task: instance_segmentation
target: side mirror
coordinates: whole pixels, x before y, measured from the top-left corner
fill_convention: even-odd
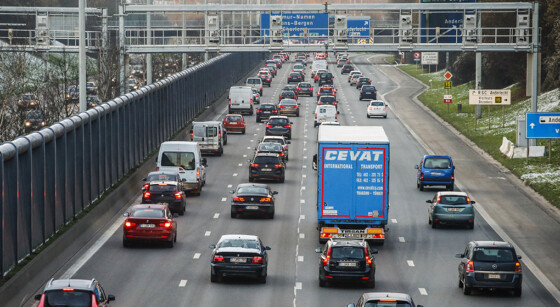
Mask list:
[[[107,301],[115,301],[116,299],[114,295],[108,295],[107,297]]]
[[[286,144],[291,144],[291,141],[286,141]]]
[[[519,254],[517,257],[518,260],[521,260],[522,258],[521,254],[520,256]]]
[[[177,213],[173,213],[173,217],[175,218],[179,217],[179,214]]]
[[[211,244],[210,246],[209,244],[209,248],[214,249],[216,248],[216,245],[215,244]]]
[[[355,305],[353,304],[348,304],[348,306],[346,307],[355,307]]]
[[[42,297],[42,294],[38,294],[34,296],[34,299],[38,301],[40,301]]]
[[[472,200],[471,199],[471,204],[476,204],[476,201]]]
[[[257,151],[257,149],[258,148],[254,147],[254,150]]]
[[[207,167],[208,166],[207,161],[207,159],[206,158],[202,158],[201,161],[203,166]]]
[[[315,249],[316,254],[317,253],[321,253],[322,252],[321,248],[316,248],[318,249]]]
[[[290,124],[293,124],[293,122],[290,122]]]
[[[455,258],[463,258],[463,254],[457,254],[456,253]]]
[[[268,245],[267,247],[266,245],[265,250],[271,250],[271,249]]]
[[[372,254],[378,254],[378,249],[371,249]]]
[[[143,192],[146,191],[146,189],[143,185],[141,189]]]
[[[433,202],[430,200],[426,200],[426,204],[427,203],[431,204]]]
[[[125,217],[129,217],[130,215],[130,213],[128,212],[126,212],[122,215]]]
[[[274,191],[273,190],[272,195],[276,195],[279,193],[276,191]]]
[[[251,160],[247,160],[247,162],[251,163]]]
[[[337,110],[337,114],[340,114],[339,110],[338,112]]]
[[[230,192],[229,190],[230,194],[234,194],[235,192],[235,190],[230,190]]]
[[[142,181],[146,181],[147,179],[148,178],[143,178]]]
[[[419,166],[417,165],[415,165],[415,169],[419,169]]]

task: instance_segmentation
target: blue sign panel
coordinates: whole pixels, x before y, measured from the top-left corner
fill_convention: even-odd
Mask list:
[[[369,18],[355,19],[350,19],[350,16],[347,20],[348,38],[363,39],[369,39],[370,37],[370,20]]]
[[[329,21],[327,13],[294,13],[292,14],[282,14],[282,20],[285,37],[290,37],[290,39],[296,39],[300,37],[304,38],[305,30],[303,29],[307,29],[309,38],[319,38],[326,39],[328,36]],[[261,14],[261,36],[265,37],[269,36],[270,22],[270,14]],[[273,14],[273,16],[279,15],[281,14]]]
[[[540,112],[542,113],[526,113],[526,138],[530,139],[537,138],[543,138],[547,139],[556,138],[560,138],[560,112],[552,112],[546,113]]]
[[[420,29],[421,27],[420,36],[420,43],[462,43],[462,31],[458,30],[463,26],[463,11],[447,11],[444,13],[435,13],[431,11],[427,13],[422,11],[420,15]],[[476,0],[421,0],[421,3],[472,3],[477,2]],[[437,29],[435,28],[439,28],[439,34]]]

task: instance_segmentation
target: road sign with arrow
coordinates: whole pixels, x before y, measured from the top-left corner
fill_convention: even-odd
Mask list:
[[[538,112],[536,113],[526,113],[526,138],[530,139],[533,138],[542,138],[547,139],[556,138],[560,138],[560,112]]]

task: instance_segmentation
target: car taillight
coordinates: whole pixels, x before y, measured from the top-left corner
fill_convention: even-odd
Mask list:
[[[386,111],[386,107],[383,107],[383,111]]]
[[[259,256],[257,257],[253,257],[252,262],[253,263],[263,263],[263,258]]]
[[[126,228],[128,228],[132,227],[136,225],[135,223],[129,221],[125,221],[125,224],[124,224]]]
[[[293,106],[294,107],[291,107],[295,109],[299,107],[297,106]]]
[[[316,103],[319,105],[320,105],[324,104],[320,101]]]
[[[260,165],[257,163],[253,163],[249,166],[253,167],[257,167]]]
[[[327,253],[327,255],[324,260],[323,258],[322,265],[324,266],[328,266],[329,261],[331,256],[331,249],[330,247]]]
[[[298,87],[296,90],[299,91],[302,89]]]
[[[260,202],[271,202],[271,198],[269,197],[262,197],[260,200]]]
[[[272,110],[272,113],[277,113],[279,111],[275,110]]]
[[[166,186],[168,185],[164,183],[162,184],[158,184],[158,186]]]
[[[258,109],[257,112],[258,113],[262,113],[262,110]]]
[[[371,259],[368,251],[367,248],[364,248],[365,253],[366,257],[366,261],[369,267],[372,267],[373,265],[373,260]]]
[[[254,103],[253,102],[253,99],[250,99],[250,104]]]
[[[224,258],[223,256],[215,255],[214,258],[214,260],[212,261],[217,262],[221,262],[221,263],[225,262]]]
[[[469,272],[474,272],[474,263],[471,259],[471,261],[468,261],[466,265],[466,271]]]
[[[149,184],[144,184],[143,187],[147,190],[149,188]]]
[[[470,203],[471,201],[469,197],[467,197],[466,200],[467,203]]]
[[[336,115],[335,113],[335,119],[339,118],[338,117],[337,113]]]
[[[228,99],[228,103],[231,104],[231,99]]]
[[[270,124],[268,124],[267,123],[266,128],[270,128],[273,126]]]
[[[424,179],[424,173],[421,173],[420,175],[420,179]]]
[[[317,114],[315,114],[315,119],[317,119]]]
[[[232,200],[236,201],[243,202],[246,200],[242,197],[233,197],[235,198]]]
[[[291,128],[291,125],[285,125],[284,128]]]
[[[181,199],[182,197],[182,196],[181,192],[176,192],[174,195],[176,199]]]
[[[144,198],[150,198],[151,194],[149,191],[145,191],[147,192],[144,192]]]
[[[170,228],[172,224],[171,222],[163,222],[165,223],[160,223],[159,226],[162,227],[166,228]]]
[[[279,156],[283,157],[285,154],[284,153],[280,153]]]
[[[279,108],[284,109],[282,108],[286,108],[282,105],[280,105]]]
[[[454,180],[454,174],[451,174],[451,179]]]
[[[337,104],[337,102],[335,102],[332,104],[336,106]]]
[[[515,267],[515,273],[522,273],[522,267],[520,262],[516,262]]]
[[[190,135],[192,140],[192,137],[193,139],[194,134],[195,133],[191,131]]]
[[[275,164],[274,167],[279,168],[283,167],[283,165],[281,164]]]

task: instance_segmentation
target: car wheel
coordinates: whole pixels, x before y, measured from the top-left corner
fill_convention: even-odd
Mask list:
[[[471,229],[471,231],[474,227],[474,222],[469,222],[467,225],[467,229]]]
[[[367,282],[367,286],[370,288],[375,288],[375,278],[374,276]]]
[[[366,113],[367,118],[369,118],[371,117],[367,114]]]
[[[219,282],[220,278],[220,277],[214,274],[211,274],[210,278],[211,282],[216,283],[214,282]]]
[[[185,212],[185,206],[183,205],[179,211],[180,212],[178,212],[180,216],[183,216]]]
[[[466,295],[470,295],[471,293],[472,287],[468,287],[466,284],[466,283],[463,282],[463,294]]]
[[[432,221],[430,217],[428,217],[428,224],[431,225],[432,223]]]
[[[223,148],[220,148],[218,152],[218,156],[222,156],[223,154]]]
[[[266,280],[267,276],[261,276],[257,277],[257,282],[263,284],[267,283],[266,282]]]
[[[299,113],[300,112],[296,113],[296,117],[299,117]]]
[[[227,138],[224,138],[224,145],[227,145]]]
[[[173,240],[166,242],[166,246],[169,248],[173,248],[174,246],[174,238]]]
[[[284,183],[285,181],[285,177],[283,177],[280,179],[279,180],[280,183]]]
[[[521,297],[522,293],[522,288],[520,287],[518,288],[513,289],[513,293],[515,297]]]
[[[174,241],[176,244],[177,240],[177,231],[175,231]]]
[[[237,218],[237,213],[235,211],[231,211],[231,216],[230,214],[231,218]]]
[[[273,211],[267,215],[268,220],[269,219],[273,219],[275,214],[275,212]]]
[[[322,281],[324,280],[319,279],[319,287],[328,287],[328,282],[326,281]]]
[[[123,239],[123,247],[126,248],[130,247],[130,242],[128,242],[128,240]]]
[[[418,186],[420,191],[424,191],[424,184],[420,183],[419,182],[419,186]]]
[[[436,229],[437,227],[437,222],[436,221],[432,221],[431,225],[432,229]]]
[[[387,116],[387,115],[385,115],[384,117],[386,120]]]
[[[244,128],[242,131],[242,134],[245,134],[246,132],[246,130]]]

